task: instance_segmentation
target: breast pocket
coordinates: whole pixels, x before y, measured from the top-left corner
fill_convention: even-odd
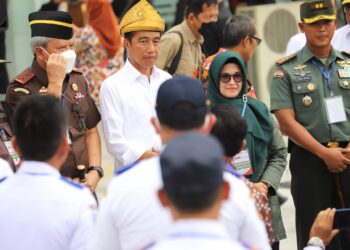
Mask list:
[[[300,82],[296,83],[293,83],[292,89],[294,97],[294,102],[295,108],[297,112],[310,112],[310,111],[318,109],[320,104],[319,87],[316,83],[308,82]]]

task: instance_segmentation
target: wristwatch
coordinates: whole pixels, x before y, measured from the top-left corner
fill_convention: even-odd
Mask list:
[[[101,179],[104,175],[104,171],[102,167],[100,166],[91,166],[87,168],[87,173],[88,173],[93,170],[97,171],[98,174]]]
[[[318,237],[312,237],[308,242],[307,246],[314,246],[318,247],[323,250],[325,250],[325,247],[323,242],[322,239],[321,239]]]

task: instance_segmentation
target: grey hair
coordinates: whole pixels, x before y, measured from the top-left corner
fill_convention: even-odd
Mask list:
[[[225,24],[223,32],[223,47],[228,48],[236,46],[247,36],[254,36],[256,32],[256,29],[254,19],[246,15],[238,14],[240,15],[233,16],[229,18]]]
[[[30,42],[30,46],[33,54],[35,55],[35,48],[40,47],[46,48],[46,47],[48,43],[50,38],[49,37],[39,36],[34,36],[36,37],[32,37]]]

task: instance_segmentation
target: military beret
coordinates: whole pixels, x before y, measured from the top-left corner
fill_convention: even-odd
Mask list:
[[[41,36],[60,39],[68,40],[72,38],[73,34],[73,29],[72,18],[70,14],[66,12],[60,11],[41,11],[37,12],[29,13],[28,19],[31,30],[31,37]]]
[[[316,22],[320,20],[335,20],[336,18],[333,7],[330,1],[328,0],[311,0],[304,2],[300,7],[300,16],[301,20],[308,24],[310,24]]]
[[[223,158],[223,150],[221,145],[213,136],[201,134],[197,132],[188,132],[171,139],[160,155],[161,175],[162,176],[164,189],[170,198],[175,197],[178,199],[188,199],[195,196],[206,196],[210,191],[218,189],[223,182],[223,173],[225,165]]]
[[[165,23],[163,19],[159,14],[155,8],[146,0],[141,0],[129,9],[122,18],[120,24],[120,32],[123,37],[125,33],[136,31],[157,31],[162,32],[165,27]]]

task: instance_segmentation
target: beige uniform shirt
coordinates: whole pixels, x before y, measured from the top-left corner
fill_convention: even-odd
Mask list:
[[[200,39],[197,39],[190,29],[185,19],[181,24],[175,26],[165,33],[161,38],[160,51],[156,64],[157,67],[166,71],[168,71],[172,62],[176,55],[180,47],[181,43],[181,39],[179,35],[180,34],[172,33],[174,31],[178,31],[182,34],[183,38],[183,48],[181,57],[175,74],[180,74],[190,76],[192,76],[194,71],[201,65],[203,60],[202,57],[201,44],[204,40],[202,36]]]

